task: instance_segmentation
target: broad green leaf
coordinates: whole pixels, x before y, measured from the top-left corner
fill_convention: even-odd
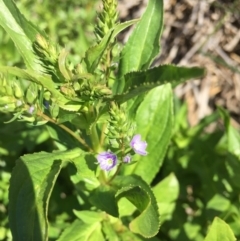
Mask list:
[[[87,224],[80,220],[76,220],[65,230],[57,241],[101,241],[105,241],[105,240],[101,231],[101,223],[99,222],[94,222],[90,224]]]
[[[231,229],[228,224],[224,222],[224,221],[217,217],[215,217],[213,222],[205,239],[203,240],[206,241],[235,241],[236,239]]]
[[[163,0],[152,0],[148,1],[148,5],[145,12],[137,25],[125,46],[122,51],[120,61],[119,70],[118,77],[119,75],[119,80],[115,82],[114,91],[116,94],[122,93],[124,86],[124,80],[123,76],[127,73],[138,70],[142,70],[147,69],[150,65],[152,61],[160,51],[159,42],[163,26]]]
[[[113,187],[100,185],[99,187],[98,187],[94,190],[93,191],[90,196],[90,201],[93,205],[102,210],[115,217],[119,217],[117,202],[115,198],[116,191],[112,188]]]
[[[196,67],[192,67],[190,68],[186,67],[182,67],[171,65],[162,65],[145,71],[135,72],[131,72],[125,75],[125,82],[124,93],[119,95],[114,96],[114,99],[119,102],[122,103],[139,95],[156,87],[164,84],[169,83],[174,87],[183,82],[192,78],[198,78],[204,75],[204,69]]]
[[[27,67],[33,70],[43,70],[37,58],[34,54],[32,47],[32,44],[35,38],[39,31],[35,26],[25,19],[25,18],[20,12],[12,0],[0,0],[0,24],[5,30],[9,35],[15,44],[15,45],[22,56],[24,60]]]
[[[123,230],[125,231],[119,232],[120,239],[117,240],[132,241],[159,241],[161,240],[156,237],[148,238],[141,237],[140,235],[137,235],[128,230]]]
[[[148,144],[147,149],[148,155],[143,157],[139,157],[138,161],[135,165],[127,166],[124,170],[124,174],[136,174],[142,177],[147,183],[151,183],[151,182],[159,170],[161,166],[172,134],[173,122],[173,113],[172,92],[171,85],[167,84],[156,88],[152,90],[148,93],[143,101],[139,107],[136,114],[136,118],[137,128],[135,132],[137,134],[141,134],[143,140],[145,140]]]
[[[102,224],[102,229],[104,234],[106,238],[106,240],[113,241],[119,241],[119,237],[112,224],[108,221],[104,221]]]
[[[230,121],[230,117],[228,112],[222,108],[220,107],[218,107],[218,109],[223,119],[226,131],[227,131],[227,137],[228,147],[228,151],[236,156],[240,159],[240,135],[239,131],[236,130],[231,126]]]
[[[121,23],[117,24],[113,29],[113,32],[112,39],[116,37],[119,33],[128,27],[140,21],[138,20],[140,19],[135,19]]]
[[[97,170],[96,158],[93,156],[95,155],[87,154],[78,157],[72,160],[73,163],[76,169],[76,172],[71,174],[71,179],[75,185],[76,184],[83,183],[85,189],[91,191],[99,186],[100,183],[96,177],[96,168]],[[84,187],[81,187],[81,191],[83,188]]]
[[[126,198],[135,206],[140,213],[129,225],[130,230],[135,233],[139,234],[146,238],[152,237],[156,235],[159,229],[160,223],[160,219],[157,205],[156,200],[150,187],[139,177],[135,175],[130,176],[119,176],[115,178],[112,184],[118,188],[116,195],[116,199]]]
[[[58,151],[51,153],[43,152],[25,155],[21,157],[13,171],[10,182],[9,199],[9,216],[10,226],[14,241],[33,241],[43,241],[47,240],[48,234],[48,227],[47,216],[49,199],[55,182],[60,171],[63,161],[67,161],[81,155],[82,151],[78,148],[68,151]]]
[[[79,147],[79,142],[65,131],[63,129],[56,125],[51,123],[48,123],[46,126],[46,128],[52,140],[55,141],[55,145],[57,145],[58,149],[61,150],[71,149],[72,148]]]
[[[81,211],[73,210],[74,214],[81,220],[82,220],[84,223],[89,224],[97,222],[101,222],[103,220],[104,216],[102,213],[98,212],[85,210]]]
[[[208,201],[207,205],[207,209],[211,209],[216,210],[222,212],[227,211],[229,208],[231,203],[230,200],[219,194],[215,194],[212,198],[212,199]]]
[[[161,221],[163,222],[166,220],[171,220],[173,211],[176,205],[176,201],[178,197],[180,186],[179,188],[179,183],[174,173],[172,173],[164,179],[155,186],[153,188],[153,192],[156,198],[157,202],[161,215]]]
[[[84,59],[87,66],[89,72],[92,73],[94,72],[100,61],[102,57],[104,52],[108,46],[109,42],[111,42],[118,34],[120,32],[126,28],[139,21],[140,20],[132,20],[117,25],[105,35],[101,42],[97,45],[89,48],[87,51]]]
[[[197,239],[196,238],[200,232],[201,230],[201,226],[197,223],[191,222],[187,222],[183,224],[183,228],[185,232],[188,239],[189,240],[199,240]]]

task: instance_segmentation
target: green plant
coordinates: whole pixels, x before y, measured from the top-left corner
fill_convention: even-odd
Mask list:
[[[26,68],[0,66],[0,111],[13,116],[7,123],[17,121],[27,123],[31,126],[28,131],[41,128],[44,138],[34,144],[42,144],[42,140],[51,142],[47,149],[20,156],[11,174],[9,196],[9,224],[14,240],[46,240],[50,237],[59,240],[141,240],[147,239],[160,240],[156,236],[159,232],[161,217],[159,213],[163,199],[161,192],[173,182],[175,186],[174,193],[168,202],[175,202],[179,188],[176,176],[172,174],[162,181],[154,184],[153,191],[150,186],[161,167],[172,136],[174,125],[172,87],[189,79],[204,75],[204,70],[196,67],[189,68],[170,65],[163,65],[150,68],[152,62],[160,50],[159,41],[163,25],[163,0],[151,0],[140,20],[119,23],[115,0],[103,0],[103,9],[99,14],[94,33],[96,37],[94,45],[86,50],[84,54],[80,53],[81,59],[73,58],[68,59],[68,51],[53,43],[45,34],[25,18],[11,0],[0,0],[0,23],[15,44],[24,61]],[[137,24],[130,38],[122,49],[117,44],[116,37],[120,32],[133,24]],[[61,176],[65,189],[61,198],[56,197],[61,186],[56,180]],[[226,223],[217,219],[213,224],[213,229],[220,223],[224,228],[229,229]],[[66,206],[65,198],[74,206],[74,216],[70,214],[71,208]],[[65,195],[69,186],[73,190],[69,196]],[[233,240],[230,231],[225,236]],[[58,210],[59,206],[65,211],[60,214]],[[54,198],[49,201],[52,192]],[[52,224],[49,229],[49,219]]]

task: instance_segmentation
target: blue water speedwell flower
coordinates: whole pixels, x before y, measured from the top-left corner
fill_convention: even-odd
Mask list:
[[[100,168],[103,170],[109,171],[116,166],[117,162],[117,156],[111,152],[103,152],[97,155],[98,164],[99,163],[100,164]]]
[[[130,155],[126,155],[123,159],[123,162],[128,163],[130,163],[131,159],[131,156]]]
[[[136,153],[144,156],[148,154],[147,153],[145,149],[146,149],[147,145],[146,141],[142,141],[141,139],[141,135],[140,134],[136,134],[138,135],[135,135],[132,139],[130,143],[130,145],[133,149],[135,152]]]

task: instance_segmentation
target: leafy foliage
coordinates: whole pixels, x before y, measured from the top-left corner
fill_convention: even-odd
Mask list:
[[[203,240],[207,233],[205,240],[235,240],[240,234],[237,190],[240,188],[238,180],[239,166],[240,134],[230,125],[229,114],[223,109],[218,110],[224,122],[226,132],[219,130],[211,134],[204,133],[204,128],[219,118],[217,114],[207,117],[197,126],[191,129],[186,125],[184,104],[175,114],[172,88],[188,79],[201,77],[206,71],[197,67],[180,67],[172,65],[163,65],[150,68],[154,59],[160,51],[159,41],[163,26],[163,0],[150,0],[141,20],[133,20],[123,23],[118,22],[117,2],[113,0],[102,0],[103,7],[94,28],[95,32],[88,35],[88,29],[77,28],[76,36],[72,35],[73,30],[70,21],[77,21],[70,17],[66,24],[70,38],[64,41],[62,28],[58,31],[59,23],[73,14],[78,1],[72,1],[72,6],[59,2],[63,19],[52,20],[52,15],[48,20],[46,31],[50,36],[46,35],[40,23],[38,27],[26,19],[12,0],[0,0],[0,24],[11,38],[24,62],[12,67],[21,58],[10,54],[4,66],[0,66],[0,100],[1,122],[6,122],[0,129],[0,154],[3,159],[0,163],[4,168],[0,173],[0,200],[4,208],[0,204],[0,239],[17,240],[141,240]],[[117,48],[116,36],[133,23],[137,25],[128,41],[122,49]],[[10,178],[9,203],[5,193]],[[92,14],[85,14],[85,20],[92,23]],[[40,8],[36,16],[50,13]],[[214,219],[213,223],[207,235],[208,224]],[[86,8],[93,5],[87,1],[83,4]],[[46,1],[46,8],[53,5],[51,1]],[[71,43],[64,49],[60,46],[67,42]],[[5,216],[8,210],[9,224]],[[72,12],[67,13],[68,6]],[[8,232],[8,224],[12,233]],[[87,41],[89,35],[92,40]]]

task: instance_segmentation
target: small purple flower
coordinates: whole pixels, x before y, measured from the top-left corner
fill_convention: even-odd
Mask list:
[[[126,155],[123,159],[123,162],[126,163],[130,163],[131,161],[131,156],[130,155]]]
[[[144,156],[147,155],[146,149],[147,145],[146,141],[142,141],[141,139],[141,135],[140,134],[136,134],[138,135],[135,135],[132,139],[130,143],[130,145],[133,149],[135,152],[136,153]]]
[[[111,152],[103,152],[97,155],[98,164],[99,163],[100,164],[100,168],[103,170],[109,171],[116,166],[117,162],[117,156]]]
[[[35,108],[34,106],[30,106],[29,110],[27,111],[31,114],[33,114],[33,112]]]

